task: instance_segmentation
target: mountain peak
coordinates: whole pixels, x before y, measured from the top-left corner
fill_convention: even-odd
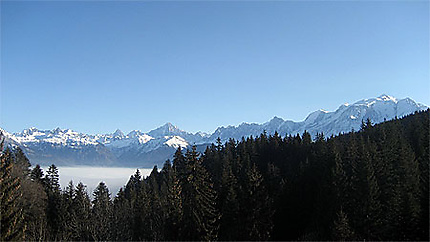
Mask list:
[[[31,127],[27,129],[24,129],[22,132],[23,135],[31,135],[36,132],[39,131],[36,127]]]
[[[178,127],[169,122],[167,122],[167,123],[162,126],[161,126],[158,128],[150,131],[148,134],[153,137],[160,137],[174,135],[178,135],[181,133],[186,132],[181,130]]]
[[[174,131],[174,130],[178,129],[177,126],[176,126],[169,122],[168,122],[162,126],[164,128],[170,131]]]
[[[377,100],[389,101],[393,101],[393,102],[397,103],[397,99],[394,97],[389,95],[383,94],[381,95],[378,97],[377,96]]]
[[[62,131],[63,130],[59,127],[56,128],[51,131],[53,134],[57,134],[56,135],[61,133]]]
[[[142,134],[143,133],[139,130],[134,130],[130,131],[127,135],[127,136],[134,137],[134,136]]]
[[[398,101],[395,97],[384,94],[381,95],[375,98],[369,98],[360,100],[354,103],[353,106],[365,106],[369,107],[374,105],[387,104],[392,104],[396,105],[398,102]]]
[[[113,137],[116,138],[121,138],[125,137],[125,136],[121,130],[119,129],[118,129],[113,133]]]
[[[275,116],[270,120],[273,121],[284,121],[282,118]]]
[[[283,123],[284,122],[286,121],[281,118],[276,116],[274,116],[268,123],[270,124],[279,125]]]
[[[410,98],[398,99],[384,94],[380,96],[361,100],[354,103],[341,105],[337,110],[330,112],[320,110],[310,113],[306,119],[300,122],[289,121],[276,116],[269,121],[262,124],[252,123],[243,123],[238,126],[219,127],[211,134],[198,133],[194,134],[181,130],[176,126],[168,122],[146,134],[137,130],[131,131],[126,137],[119,128],[113,134],[97,135],[82,134],[68,129],[39,130],[33,127],[25,130],[20,133],[11,134],[8,142],[21,146],[31,159],[42,164],[48,164],[55,161],[69,159],[74,162],[82,164],[86,159],[92,163],[96,153],[99,164],[105,164],[106,158],[111,162],[128,162],[135,164],[149,160],[153,162],[162,162],[172,157],[174,150],[167,148],[187,147],[191,144],[202,145],[216,142],[218,136],[224,142],[231,138],[239,140],[243,137],[257,136],[266,130],[270,134],[277,132],[283,135],[302,133],[306,130],[312,135],[321,132],[328,136],[360,129],[361,120],[371,119],[372,123],[378,123],[397,117],[401,117],[420,110],[427,110],[427,106],[417,103]],[[42,154],[38,155],[40,150],[44,150]],[[0,129],[1,134],[7,132]]]

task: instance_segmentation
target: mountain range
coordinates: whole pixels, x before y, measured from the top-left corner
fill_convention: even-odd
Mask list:
[[[346,103],[340,106],[337,110],[332,112],[321,110],[310,113],[305,120],[298,122],[283,119],[276,116],[269,121],[261,124],[253,123],[243,123],[237,126],[219,127],[211,134],[201,132],[193,133],[187,132],[169,123],[146,133],[139,130],[134,130],[125,135],[120,129],[110,134],[98,134],[94,135],[79,133],[69,129],[38,130],[34,127],[12,134],[0,128],[8,145],[21,147],[33,164],[48,165],[53,163],[59,166],[85,165],[96,166],[151,167],[155,165],[161,166],[165,160],[171,159],[174,152],[178,147],[186,148],[194,144],[201,150],[211,143],[215,143],[218,137],[224,142],[231,138],[239,140],[243,137],[257,136],[264,132],[272,135],[276,130],[281,136],[301,134],[306,130],[314,137],[318,133],[324,133],[325,137],[360,129],[363,120],[369,119],[374,123],[378,123],[398,117],[404,116],[419,111],[429,109],[424,105],[420,104],[409,98],[399,100],[391,96],[382,95],[376,98],[364,99],[351,104]]]

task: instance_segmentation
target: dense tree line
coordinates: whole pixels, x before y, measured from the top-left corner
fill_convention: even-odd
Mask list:
[[[321,133],[314,140],[307,131],[300,135],[282,137],[278,134],[269,135],[264,133],[257,137],[244,138],[240,141],[230,140],[223,144],[220,140],[210,146],[200,155],[194,147],[183,153],[180,148],[175,153],[173,162],[167,161],[160,170],[156,166],[148,177],[142,177],[138,169],[130,178],[127,184],[113,197],[105,183],[101,182],[90,197],[83,183],[75,185],[71,182],[64,190],[60,188],[58,171],[55,165],[50,166],[45,175],[38,165],[30,170],[30,163],[21,150],[2,149],[1,164],[1,240],[131,240],[135,241],[146,240],[429,240],[429,110],[375,125],[369,120],[363,123],[360,131],[327,138]]]

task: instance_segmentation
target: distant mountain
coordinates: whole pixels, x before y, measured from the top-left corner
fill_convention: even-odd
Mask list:
[[[92,165],[115,166],[150,167],[156,164],[161,166],[164,161],[171,158],[175,150],[179,147],[185,148],[195,144],[202,150],[207,144],[214,143],[219,136],[223,142],[231,138],[238,139],[251,136],[257,136],[265,131],[269,134],[276,132],[283,136],[290,134],[301,134],[306,130],[313,136],[322,132],[327,136],[360,129],[362,120],[370,119],[374,123],[378,123],[418,111],[428,109],[426,105],[419,104],[409,98],[399,100],[386,94],[375,98],[361,100],[352,104],[345,103],[333,112],[319,110],[309,114],[304,121],[296,122],[276,117],[264,124],[248,123],[243,123],[237,126],[218,127],[213,134],[207,134],[200,132],[193,134],[180,129],[172,124],[168,123],[147,133],[135,130],[125,135],[120,129],[110,134],[103,134],[91,135],[79,133],[68,129],[39,130],[35,128],[26,129],[19,133],[11,134],[0,128],[0,132],[6,137],[6,143],[12,146],[20,146],[34,164],[48,165],[54,163],[58,165]]]
[[[276,117],[266,123],[260,124],[253,124],[243,123],[238,126],[219,127],[208,139],[209,142],[214,142],[218,136],[224,141],[230,138],[240,139],[251,135],[255,136],[260,134],[265,130],[268,134],[272,134],[276,131],[283,136],[287,134],[302,134],[306,129],[313,137],[319,132],[323,132],[326,137],[329,136],[360,129],[362,120],[370,119],[374,123],[378,123],[398,117],[413,113],[416,111],[429,109],[426,105],[419,104],[409,98],[398,100],[396,98],[386,95],[382,95],[376,98],[364,99],[351,104],[346,103],[342,105],[334,112],[329,112],[324,110],[320,110],[310,113],[304,121],[300,122],[295,122]]]

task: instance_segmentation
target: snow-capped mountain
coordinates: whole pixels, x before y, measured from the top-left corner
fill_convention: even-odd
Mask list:
[[[179,129],[169,123],[149,132],[149,135],[138,130],[134,130],[126,135],[119,129],[110,134],[103,134],[91,135],[79,133],[68,129],[39,130],[33,127],[14,134],[10,134],[3,130],[1,130],[7,139],[6,142],[15,146],[20,146],[25,152],[33,163],[48,165],[52,163],[59,165],[75,165],[79,164],[92,165],[104,165],[108,166],[117,165],[142,165],[142,161],[151,162],[148,157],[154,158],[160,163],[170,158],[173,153],[178,147],[187,148],[190,141],[193,145],[197,139],[203,137],[202,134],[191,134]]]
[[[230,138],[240,139],[251,135],[255,136],[260,134],[265,131],[269,134],[273,134],[276,131],[283,136],[287,134],[302,134],[306,129],[313,137],[318,133],[323,132],[326,137],[354,130],[359,130],[363,119],[364,120],[370,119],[374,123],[378,123],[398,117],[400,117],[422,110],[428,109],[426,105],[419,104],[409,98],[398,100],[396,98],[386,95],[382,95],[375,98],[361,100],[351,104],[346,103],[342,105],[335,111],[331,112],[323,110],[315,111],[309,114],[305,120],[300,122],[295,122],[283,119],[275,116],[272,120],[262,124],[254,124],[243,123],[238,126],[219,127],[208,139],[209,142],[214,142],[219,136],[224,142]]]
[[[167,159],[171,158],[175,150],[179,147],[186,148],[194,144],[203,147],[207,144],[214,143],[219,136],[223,142],[231,138],[238,139],[251,136],[257,136],[265,131],[272,135],[275,131],[282,135],[302,133],[306,130],[314,136],[321,132],[328,136],[360,129],[362,120],[369,118],[374,123],[378,123],[428,108],[427,106],[417,103],[411,99],[407,98],[399,100],[387,95],[382,95],[376,98],[364,99],[352,104],[345,103],[335,111],[331,112],[320,110],[311,113],[302,122],[296,122],[276,117],[263,124],[250,123],[243,123],[237,126],[219,127],[213,134],[198,132],[194,134],[182,130],[170,123],[164,125],[147,133],[136,130],[131,131],[126,136],[120,129],[110,134],[103,134],[91,135],[79,133],[68,129],[39,130],[35,128],[26,129],[19,133],[11,134],[0,128],[0,132],[5,136],[6,143],[12,146],[20,146],[34,164],[48,165],[54,163],[58,165],[93,165],[150,167],[156,164],[160,165]]]

